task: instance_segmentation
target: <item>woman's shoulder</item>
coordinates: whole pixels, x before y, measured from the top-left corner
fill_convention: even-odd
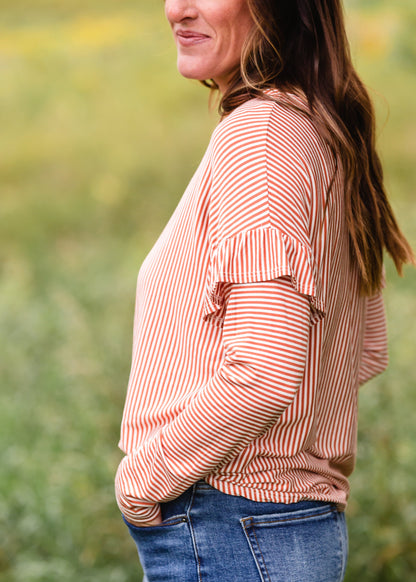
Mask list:
[[[292,151],[305,152],[309,149],[314,150],[322,148],[323,143],[308,113],[306,103],[301,96],[282,93],[277,88],[265,91],[264,98],[253,98],[243,103],[222,119],[214,131],[213,138],[214,146],[238,144],[242,147],[248,144],[264,145],[271,144],[285,148],[289,146]]]
[[[267,130],[272,110],[275,104],[271,101],[258,98],[253,98],[241,104],[228,114],[223,117],[214,131],[213,138],[217,141],[232,137],[239,138],[246,136],[247,138],[251,134],[260,134]]]

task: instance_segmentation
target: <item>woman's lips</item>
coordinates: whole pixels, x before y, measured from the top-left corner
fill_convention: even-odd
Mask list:
[[[183,30],[179,30],[176,32],[176,36],[180,45],[186,47],[187,47],[202,43],[210,39],[210,36],[195,31]]]

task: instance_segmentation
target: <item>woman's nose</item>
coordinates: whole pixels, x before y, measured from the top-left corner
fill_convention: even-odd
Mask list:
[[[198,14],[195,0],[165,0],[165,13],[167,18],[170,23],[177,23],[182,21],[186,19],[195,19]]]

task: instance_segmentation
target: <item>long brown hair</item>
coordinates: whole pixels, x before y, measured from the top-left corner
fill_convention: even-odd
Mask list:
[[[309,114],[317,128],[339,157],[343,169],[346,217],[349,233],[351,256],[358,266],[363,294],[371,294],[380,289],[382,277],[383,248],[390,254],[400,275],[404,263],[414,263],[413,252],[398,226],[384,188],[382,167],[375,146],[375,120],[373,108],[369,95],[352,64],[344,23],[341,0],[247,0],[255,25],[243,49],[240,69],[234,76],[220,102],[220,110],[224,116],[244,102],[254,97],[267,98],[262,89],[275,86],[285,93],[301,93],[306,96]]]

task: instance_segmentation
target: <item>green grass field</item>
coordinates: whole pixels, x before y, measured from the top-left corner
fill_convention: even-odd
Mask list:
[[[136,276],[140,263],[172,211],[203,152],[217,117],[207,109],[208,93],[196,83],[181,79],[176,71],[173,46],[162,14],[163,5],[142,0],[70,0],[38,0],[35,6],[25,0],[0,0],[0,197],[0,327],[2,354],[0,365],[0,582],[131,582],[141,579],[135,549],[120,519],[113,495],[113,476],[121,455],[116,446],[130,363],[132,321]],[[416,429],[414,419],[416,404],[416,298],[416,270],[407,268],[404,280],[397,278],[389,260],[386,296],[390,333],[391,364],[387,372],[362,390],[358,459],[349,508],[350,543],[349,582],[416,582]],[[374,97],[379,117],[381,149],[393,205],[406,234],[416,247],[414,190],[416,185],[416,45],[413,34],[416,12],[411,0],[361,2],[349,0],[347,13],[355,60]]]

